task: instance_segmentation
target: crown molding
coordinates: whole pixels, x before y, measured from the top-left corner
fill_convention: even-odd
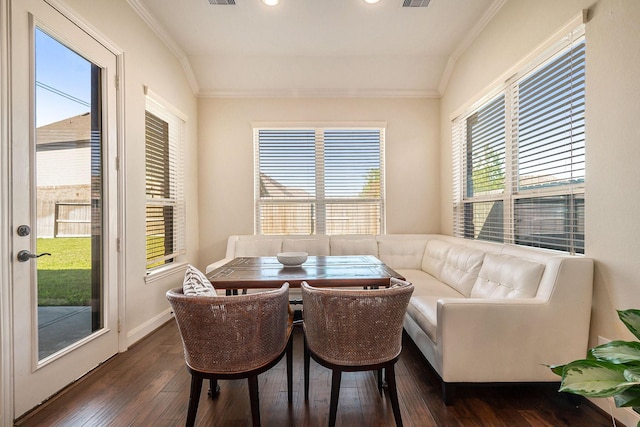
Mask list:
[[[198,98],[420,98],[439,99],[441,96],[439,92],[434,90],[403,90],[365,89],[361,90],[341,89],[276,89],[272,90],[253,90],[245,91],[223,90],[201,91],[197,94]]]
[[[440,96],[443,96],[446,90],[452,73],[456,63],[460,57],[465,52],[486,26],[502,7],[506,2],[506,0],[495,0],[472,29],[468,32],[466,37],[459,44],[449,58],[441,79],[438,89]]]
[[[200,90],[198,83],[187,56],[177,43],[173,39],[164,29],[147,9],[142,4],[139,0],[127,0],[127,2],[130,6],[176,57],[179,61],[185,73],[185,75],[194,95],[198,94]]]

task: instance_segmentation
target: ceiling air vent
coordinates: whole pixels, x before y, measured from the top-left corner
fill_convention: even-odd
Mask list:
[[[235,0],[209,0],[209,3],[212,5],[234,5],[236,4]]]
[[[431,0],[404,0],[402,8],[403,7],[427,7],[429,4]]]

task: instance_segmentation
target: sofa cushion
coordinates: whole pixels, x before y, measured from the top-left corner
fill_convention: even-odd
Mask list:
[[[192,265],[188,265],[187,269],[186,269],[183,281],[183,294],[189,296],[217,296],[215,289],[211,283],[204,274]]]
[[[490,253],[485,256],[483,264],[478,274],[478,277],[471,291],[471,298],[530,298],[535,296],[544,270],[544,265],[539,263],[503,254],[494,254]]]
[[[282,239],[270,238],[252,238],[247,239],[239,239],[235,244],[235,256],[239,257],[275,256],[277,253],[282,252]]]
[[[401,239],[394,238],[390,239],[382,239],[378,240],[378,249],[379,259],[394,270],[399,269],[420,269],[426,244],[426,240],[416,239]]]
[[[469,297],[472,289],[477,279],[480,270],[482,266],[485,255],[483,251],[468,248],[458,245],[452,245],[448,252],[440,274],[440,280],[454,288],[466,297]]]
[[[319,235],[309,239],[299,238],[284,239],[282,243],[282,252],[305,252],[312,256],[326,256],[330,254],[329,241],[329,237],[325,236],[319,236]]]
[[[463,298],[464,296],[456,290],[448,285],[445,284],[429,274],[421,270],[411,269],[399,269],[394,271],[396,271],[404,277],[406,281],[411,282],[414,286],[414,291],[412,296],[431,296],[444,297]]]
[[[378,246],[377,241],[373,238],[340,238],[337,236],[332,236],[330,242],[330,247],[331,255],[335,255],[339,256],[344,255],[369,255],[378,256]]]
[[[407,307],[407,313],[426,334],[433,342],[436,342],[437,320],[437,303],[440,297],[434,296],[412,296],[409,304]]]
[[[446,242],[434,239],[427,242],[422,263],[422,269],[436,278],[440,279],[442,268],[447,258],[448,253],[452,245],[451,243]]]

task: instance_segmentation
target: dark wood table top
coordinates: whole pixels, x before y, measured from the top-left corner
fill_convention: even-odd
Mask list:
[[[299,287],[303,280],[314,286],[323,287],[371,286],[388,286],[391,277],[403,279],[401,275],[387,266],[376,257],[367,255],[357,255],[355,256],[310,256],[306,262],[300,267],[285,267],[277,261],[276,257],[239,257],[210,272],[207,276],[214,286],[221,289],[242,289],[279,287],[285,282],[289,282],[290,287]]]

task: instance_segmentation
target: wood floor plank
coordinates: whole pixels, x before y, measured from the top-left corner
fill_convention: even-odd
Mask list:
[[[16,426],[184,426],[189,393],[190,377],[185,367],[180,337],[175,322],[171,321],[135,345],[128,351],[116,356],[58,395],[18,421]],[[578,406],[557,391],[557,384],[459,387],[455,405],[447,406],[441,401],[439,379],[412,342],[405,336],[403,352],[396,366],[396,377],[403,423],[409,427],[472,426],[545,427],[555,426],[611,427],[611,419],[586,401]],[[331,371],[312,361],[310,370],[311,384],[309,401],[304,401],[302,329],[294,330],[293,403],[289,405],[287,397],[285,359],[269,371],[258,377],[262,426],[321,427],[327,425],[331,384]],[[338,411],[338,427],[395,425],[387,390],[382,397],[378,394],[376,378],[374,372],[356,372],[343,374]],[[249,427],[251,422],[247,380],[220,381],[221,393],[217,400],[207,397],[208,380],[203,387],[196,423],[197,426],[221,425],[227,427]]]

